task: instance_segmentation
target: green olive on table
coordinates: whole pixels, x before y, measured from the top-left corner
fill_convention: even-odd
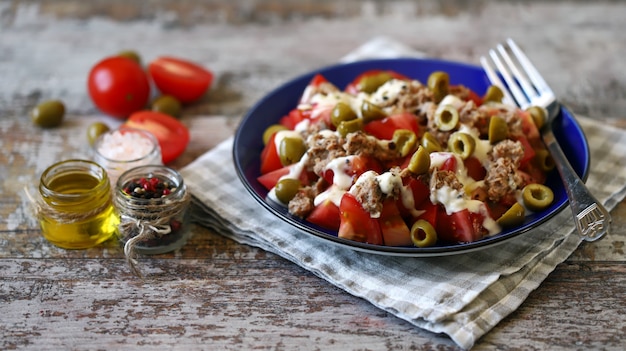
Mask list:
[[[274,189],[276,197],[283,203],[288,203],[294,198],[298,191],[301,185],[299,180],[290,178],[285,178],[278,181]]]
[[[179,100],[172,96],[168,95],[162,95],[155,99],[151,104],[151,109],[154,111],[163,113],[177,118],[180,117],[182,106]]]
[[[441,71],[435,71],[430,74],[428,78],[427,83],[428,88],[432,91],[435,102],[438,103],[448,94],[449,88],[449,77],[448,73]]]
[[[366,100],[361,104],[361,114],[364,121],[366,123],[373,121],[382,119],[387,117],[386,113],[378,106]]]
[[[101,122],[93,122],[87,129],[87,137],[89,144],[93,146],[98,138],[103,134],[109,131],[110,129],[107,125]]]
[[[437,139],[429,132],[425,132],[423,136],[422,137],[421,144],[428,153],[437,152],[441,152],[443,149],[441,145]]]
[[[388,72],[380,72],[380,73],[364,77],[359,81],[358,86],[358,90],[370,94],[374,92],[381,86],[393,78]]]
[[[336,128],[341,122],[348,121],[358,118],[356,114],[352,109],[350,105],[339,101],[331,111],[331,122]]]
[[[284,137],[280,142],[278,152],[281,163],[286,166],[298,162],[301,158],[306,152],[306,146],[304,140],[300,138],[294,137]]]
[[[138,64],[140,65],[142,64],[140,55],[135,51],[133,50],[124,50],[119,52],[118,52],[117,56],[125,57],[134,61]]]
[[[484,96],[483,97],[483,101],[484,103],[491,102],[502,102],[504,95],[502,91],[498,86],[492,85],[487,89],[487,90]]]
[[[31,119],[35,125],[44,128],[51,128],[59,126],[62,122],[65,114],[65,107],[63,103],[59,100],[49,100],[41,103],[36,106],[31,112]]]
[[[287,130],[287,127],[281,124],[273,124],[275,125],[270,125],[264,132],[262,138],[264,145],[267,145],[270,139],[275,133],[283,130]]]
[[[532,211],[540,211],[545,209],[553,202],[554,196],[552,190],[548,187],[542,184],[533,183],[525,186],[522,192],[522,198],[525,206]]]
[[[411,239],[414,245],[418,247],[424,247],[433,246],[437,241],[437,233],[434,227],[427,221],[423,219],[420,219],[413,224],[410,231]]]
[[[359,131],[363,129],[363,121],[359,118],[358,118],[348,121],[344,121],[340,123],[337,127],[337,131],[342,137],[346,137],[348,134],[353,133]]]
[[[491,144],[495,144],[507,138],[508,134],[508,126],[505,120],[501,117],[497,116],[493,116],[490,120],[488,134],[488,138]]]
[[[525,208],[519,203],[517,202],[511,206],[505,213],[498,218],[497,223],[505,228],[510,228],[515,227],[520,225],[524,222],[525,216]]]
[[[476,145],[475,139],[469,134],[461,132],[454,132],[450,137],[448,143],[448,147],[450,151],[460,156],[464,161],[468,158],[474,153]]]
[[[407,168],[411,172],[417,175],[424,174],[428,172],[430,168],[430,155],[426,149],[422,146],[419,146],[416,152],[412,155]]]

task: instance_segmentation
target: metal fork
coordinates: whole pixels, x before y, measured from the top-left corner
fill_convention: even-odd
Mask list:
[[[480,61],[491,83],[499,87],[505,95],[503,101],[517,104],[520,108],[525,109],[531,106],[538,106],[546,109],[548,118],[541,130],[542,138],[553,158],[566,190],[572,212],[575,220],[579,235],[586,241],[596,241],[609,232],[611,220],[610,214],[589,191],[582,180],[578,176],[571,166],[558,143],[552,131],[553,120],[559,116],[561,107],[553,92],[534,66],[512,39],[507,39],[505,44],[499,44],[496,48],[489,51],[491,62],[485,57],[481,57]],[[501,80],[497,72],[503,77],[506,84]],[[495,64],[495,70],[491,63]]]

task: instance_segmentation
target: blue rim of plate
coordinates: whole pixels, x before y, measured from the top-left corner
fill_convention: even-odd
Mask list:
[[[554,191],[555,201],[546,210],[528,215],[521,226],[474,242],[453,244],[439,244],[435,246],[422,248],[414,247],[397,247],[367,244],[339,238],[336,232],[322,228],[290,214],[285,207],[266,198],[268,191],[256,180],[260,173],[260,154],[263,147],[262,136],[264,130],[296,107],[302,93],[315,74],[322,74],[341,90],[359,74],[372,69],[393,70],[425,83],[431,72],[440,70],[448,73],[450,77],[450,84],[463,84],[480,95],[484,94],[490,83],[482,68],[471,64],[435,59],[399,58],[397,59],[374,59],[324,67],[299,76],[283,84],[268,94],[253,106],[243,118],[236,132],[232,151],[236,172],[244,186],[254,199],[278,218],[299,230],[319,239],[355,250],[377,254],[418,257],[440,256],[458,254],[484,249],[516,237],[539,226],[556,215],[566,207],[568,202],[566,193],[557,171],[551,171],[545,183]],[[584,181],[588,177],[590,162],[590,153],[587,140],[582,129],[571,112],[562,107],[560,116],[554,121],[553,130],[556,138],[575,171]]]

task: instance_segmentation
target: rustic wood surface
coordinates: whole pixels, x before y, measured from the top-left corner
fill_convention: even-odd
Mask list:
[[[182,167],[232,134],[245,111],[272,88],[301,73],[332,63],[375,36],[384,35],[436,57],[475,63],[494,44],[511,35],[528,53],[556,91],[573,111],[623,128],[626,115],[626,6],[619,2],[546,1],[356,1],[168,1],[164,0],[142,1],[17,0],[0,2],[0,192],[0,350],[160,350],[164,349],[361,350],[455,350],[459,348],[445,336],[425,332],[350,295],[277,256],[233,242],[195,225],[193,239],[178,252],[140,259],[148,279],[142,282],[129,272],[118,244],[111,242],[93,249],[70,251],[56,248],[42,238],[23,188],[37,183],[40,173],[52,163],[68,157],[90,157],[85,131],[90,122],[102,121],[113,127],[121,122],[97,112],[87,95],[85,87],[88,69],[101,58],[127,48],[138,50],[146,62],[164,53],[185,57],[211,68],[217,75],[212,91],[198,103],[186,107],[182,120],[191,130],[191,145],[172,166]],[[626,255],[626,203],[621,203],[613,210],[614,233],[595,244],[584,244],[565,262],[514,312],[476,343],[476,350],[622,350],[626,342]],[[43,131],[32,125],[27,113],[36,103],[49,98],[63,99],[68,109],[63,126]]]

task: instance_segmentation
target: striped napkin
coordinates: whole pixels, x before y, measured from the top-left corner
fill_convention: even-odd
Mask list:
[[[462,348],[470,349],[477,340],[518,307],[558,264],[564,261],[576,248],[581,241],[574,229],[571,212],[567,209],[541,227],[497,246],[468,254],[430,258],[413,258],[377,255],[350,250],[308,235],[279,220],[249,195],[236,175],[232,158],[232,136],[180,171],[195,198],[194,203],[201,212],[198,223],[240,243],[258,247],[281,256],[310,271],[323,279],[353,295],[363,298],[378,307],[417,326],[436,333],[445,333]],[[614,164],[626,164],[626,131],[600,124],[586,118],[578,118],[588,139],[591,151],[591,170],[587,183],[598,199],[610,210],[626,195],[626,169],[615,169]],[[350,60],[365,57],[419,54],[395,42],[377,38],[349,55]]]

